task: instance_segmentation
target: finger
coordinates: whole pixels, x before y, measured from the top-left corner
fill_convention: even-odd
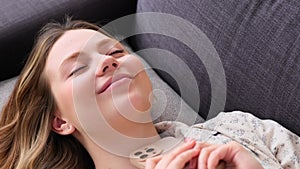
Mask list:
[[[208,158],[211,152],[217,148],[219,146],[217,145],[211,145],[207,146],[201,149],[200,154],[198,160],[198,168],[205,169],[207,169],[207,164]]]
[[[196,142],[196,146],[195,144],[194,148],[196,151],[193,158],[189,161],[189,167],[190,169],[194,169],[197,168],[198,164],[198,159],[200,152],[202,148],[210,146],[211,144],[200,142]]]
[[[226,163],[234,166],[237,168],[244,166],[243,169],[244,168],[250,168],[248,169],[255,168],[261,168],[261,166],[258,162],[252,155],[251,153],[246,150],[243,146],[235,142],[230,142],[230,143],[223,145],[219,147],[212,152],[208,160],[208,167],[214,167],[219,164],[217,163],[221,160],[226,161]],[[245,166],[243,165],[246,163],[249,165]]]
[[[230,150],[228,149],[229,147],[225,145],[224,145],[222,146],[221,146],[217,148],[213,151],[212,151],[208,157],[207,162],[207,167],[210,168],[216,168],[220,161],[220,160],[224,159]]]
[[[226,162],[230,163],[234,161],[234,159],[239,152],[243,152],[245,151],[243,147],[239,144],[235,142],[231,142],[227,144],[225,144],[220,146],[212,152],[211,152],[210,156],[208,160],[208,165],[209,167],[214,166],[216,166],[220,160],[226,161]],[[238,159],[241,160],[243,159]]]
[[[208,143],[202,142],[196,142],[196,145],[193,147],[196,149],[202,150],[203,148],[208,147],[213,145]]]
[[[147,159],[145,165],[145,169],[155,169],[155,167],[160,160],[162,159],[162,156],[161,155],[151,158]]]
[[[200,151],[196,149],[191,149],[189,150],[188,150],[176,156],[176,158],[171,161],[171,162],[168,166],[168,168],[173,169],[180,169],[184,168],[184,166],[196,156],[194,155]]]
[[[195,147],[196,142],[193,140],[189,140],[191,141],[186,142],[179,146],[174,150],[164,155],[163,156],[163,157],[159,162],[157,165],[158,168],[167,168],[167,167],[171,162],[174,159],[180,154],[190,149],[193,149],[194,145]]]

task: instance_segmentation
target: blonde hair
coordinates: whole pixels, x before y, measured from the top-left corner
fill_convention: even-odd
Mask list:
[[[0,123],[0,168],[11,169],[68,169],[95,168],[92,159],[83,147],[72,135],[64,136],[57,134],[52,131],[52,121],[54,117],[54,111],[57,105],[51,92],[49,84],[43,74],[43,72],[48,54],[53,45],[66,31],[74,29],[90,29],[98,31],[107,35],[108,34],[99,28],[96,24],[92,24],[81,20],[72,20],[68,16],[64,23],[51,22],[45,25],[40,31],[27,61],[21,73],[13,91],[7,103],[1,112]]]

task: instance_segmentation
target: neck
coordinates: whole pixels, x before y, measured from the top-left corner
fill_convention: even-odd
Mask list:
[[[96,143],[88,136],[84,132],[83,136],[77,136],[77,137],[87,150],[91,156],[97,169],[117,169],[121,168],[136,169],[129,161],[129,156],[131,152],[145,145],[150,144],[161,139],[157,132],[153,123],[147,123],[149,124],[144,124],[137,126],[132,125],[133,129],[129,131],[135,131],[126,134],[128,138],[134,138],[139,141],[128,141],[124,143],[123,140],[117,139],[110,142],[110,146],[112,149],[116,149],[121,151],[121,153],[114,153],[115,150],[110,151],[110,149],[104,146],[104,147]],[[102,138],[106,138],[103,134]]]

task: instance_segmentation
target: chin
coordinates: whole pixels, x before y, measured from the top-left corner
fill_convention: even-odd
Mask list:
[[[149,79],[141,78],[138,77],[138,78],[131,82],[129,92],[128,94],[131,105],[133,105],[135,109],[136,109],[139,111],[143,111],[141,112],[147,111],[151,108],[152,96],[152,87]]]
[[[149,111],[151,108],[151,99],[152,101],[150,94],[146,95],[144,94],[140,94],[142,93],[138,91],[136,92],[131,92],[129,95],[129,99],[132,106],[136,109],[141,112]]]

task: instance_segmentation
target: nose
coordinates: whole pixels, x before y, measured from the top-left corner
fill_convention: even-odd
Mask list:
[[[116,70],[119,66],[120,65],[119,61],[114,58],[115,57],[109,56],[105,56],[104,60],[101,62],[98,68],[97,73],[98,76],[102,76],[108,72],[110,72]]]

